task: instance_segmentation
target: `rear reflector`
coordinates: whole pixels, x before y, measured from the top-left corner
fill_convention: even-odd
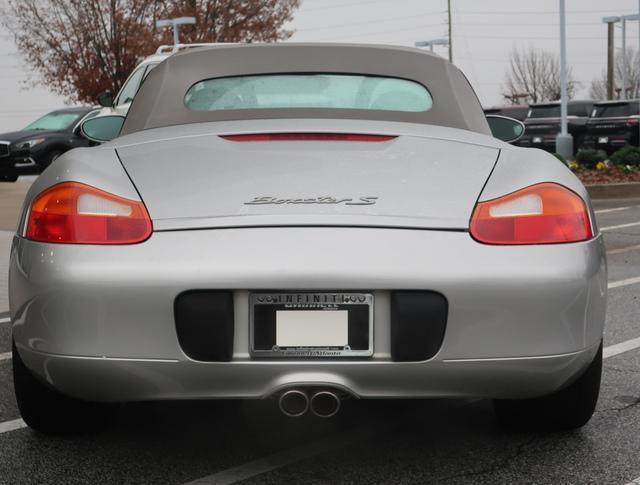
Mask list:
[[[123,198],[84,184],[73,182],[65,182],[51,187],[36,197],[31,206],[27,223],[26,237],[31,240],[52,243],[87,244],[134,244],[145,240],[152,234],[152,224],[143,202]]]
[[[364,134],[340,133],[253,133],[255,134],[221,135],[220,137],[226,140],[240,142],[255,142],[278,141],[340,141],[363,142],[382,142],[391,140],[396,138],[396,136],[386,135]]]
[[[477,204],[470,223],[470,232],[473,238],[482,243],[507,245],[569,243],[587,240],[593,237],[593,231],[587,207],[582,198],[568,188],[552,183],[540,183],[499,198]]]

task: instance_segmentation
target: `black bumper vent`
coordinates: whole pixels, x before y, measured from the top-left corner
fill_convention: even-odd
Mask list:
[[[393,361],[422,361],[432,358],[439,350],[443,341],[446,326],[448,311],[448,303],[445,297],[439,293],[431,291],[393,291],[391,295],[391,355]]]
[[[181,347],[185,354],[194,360],[210,362],[226,362],[231,361],[233,355],[234,323],[233,295],[231,291],[195,290],[182,293],[174,301],[174,314],[178,339]]]

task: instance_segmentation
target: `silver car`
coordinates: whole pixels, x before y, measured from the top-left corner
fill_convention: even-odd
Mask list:
[[[102,418],[118,402],[184,399],[275,399],[286,416],[334,416],[343,399],[466,397],[493,398],[498,419],[508,426],[562,430],[583,426],[592,415],[599,391],[607,282],[604,247],[585,188],[561,162],[541,150],[514,147],[494,137],[473,90],[460,70],[439,56],[409,48],[327,44],[284,44],[203,48],[173,55],[148,74],[125,119],[114,115],[85,122],[84,133],[97,140],[115,139],[99,147],[69,151],[44,172],[28,193],[11,252],[10,293],[16,394],[23,419],[42,433],[86,428]],[[521,123],[504,118],[492,118],[493,133],[507,141],[522,133]]]

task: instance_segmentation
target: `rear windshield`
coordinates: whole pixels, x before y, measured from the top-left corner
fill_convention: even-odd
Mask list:
[[[312,108],[381,110],[405,112],[425,112],[432,108],[432,98],[426,88],[417,82],[397,78],[357,75],[333,74],[277,74],[273,75],[256,75],[220,78],[204,80],[193,85],[186,93],[185,104],[188,109],[195,111],[237,110],[244,109]]]
[[[592,113],[592,117],[600,118],[609,117],[622,117],[634,115],[638,115],[638,103],[619,103],[621,104],[599,105],[595,106]]]
[[[559,118],[561,115],[561,107],[558,103],[557,105],[539,106],[532,106],[529,115],[530,118]],[[591,114],[592,103],[572,103],[567,105],[567,114],[570,116],[587,117]]]
[[[528,115],[529,118],[553,118],[560,117],[560,105],[553,105],[551,106],[540,106],[532,107]]]
[[[56,113],[50,113],[38,119],[27,126],[24,130],[64,130],[68,128],[86,113],[80,112],[58,112]]]

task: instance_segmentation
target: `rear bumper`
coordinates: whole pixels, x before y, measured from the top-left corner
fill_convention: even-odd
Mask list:
[[[27,366],[64,394],[92,401],[117,402],[184,399],[266,398],[288,387],[325,386],[340,389],[358,398],[413,398],[454,397],[525,398],[546,395],[564,386],[583,371],[592,360],[597,350],[597,346],[569,354],[510,359],[440,360],[418,363],[364,362],[257,362],[207,363],[188,361],[171,361],[75,357],[45,354],[21,348],[19,352]]]
[[[570,381],[590,362],[601,340],[605,312],[607,279],[602,238],[571,245],[500,247],[478,244],[466,232],[360,228],[306,228],[254,228],[155,233],[146,243],[116,247],[48,245],[15,238],[10,269],[10,298],[14,337],[25,364],[60,391],[83,398],[110,401],[220,397],[264,397],[283,386],[304,383],[335,385],[362,397],[416,397],[443,396],[526,397],[551,392]],[[249,358],[249,290],[365,290],[375,293],[374,356],[363,361],[257,361]],[[187,358],[178,344],[173,313],[175,296],[189,289],[221,289],[234,291],[235,330],[231,363],[201,363]],[[391,362],[389,320],[390,290],[434,290],[448,298],[449,314],[443,343],[437,354],[427,362]]]

